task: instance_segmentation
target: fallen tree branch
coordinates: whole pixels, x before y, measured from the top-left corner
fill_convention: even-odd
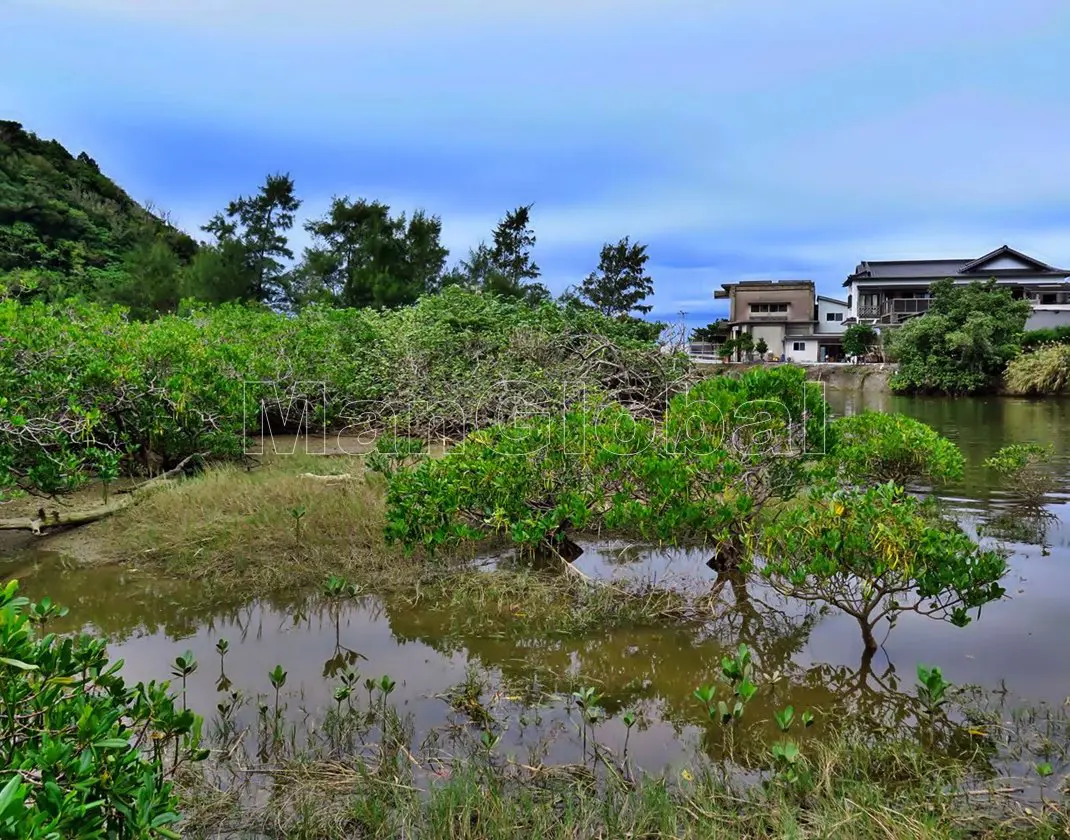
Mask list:
[[[160,487],[182,474],[186,466],[195,458],[202,457],[199,453],[187,457],[173,468],[136,486],[116,493],[112,502],[93,507],[61,511],[56,509],[46,512],[44,508],[39,509],[36,516],[5,519],[0,519],[0,530],[28,530],[38,537],[46,530],[58,527],[78,526],[103,519],[131,505],[147,491]]]
[[[350,473],[332,475],[323,475],[311,473],[302,473],[297,477],[318,480],[327,483],[339,483],[356,480]]]

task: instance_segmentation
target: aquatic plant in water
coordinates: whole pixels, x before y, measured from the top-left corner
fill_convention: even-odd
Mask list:
[[[1010,445],[1002,448],[993,456],[984,461],[984,466],[998,473],[1008,485],[1008,489],[1027,505],[1038,507],[1042,504],[1045,496],[1053,491],[1057,485],[1056,478],[1049,465],[1054,455],[1054,448],[1051,444],[1045,445],[1027,443]]]

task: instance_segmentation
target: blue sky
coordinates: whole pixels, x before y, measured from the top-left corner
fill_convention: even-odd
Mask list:
[[[372,4],[356,0],[0,0],[0,98],[4,116],[90,155],[138,200],[152,201],[192,232],[236,194],[253,191],[268,172],[290,171],[309,215],[319,214],[334,194],[379,198],[398,210],[420,207],[441,216],[453,259],[484,238],[507,208],[533,201],[537,260],[554,292],[578,281],[595,266],[601,244],[628,235],[649,245],[657,316],[703,323],[722,312],[711,293],[722,283],[740,279],[809,278],[830,294],[861,259],[977,256],[1005,243],[1055,264],[1070,264],[1070,91],[1065,84],[1070,5],[1063,0],[903,0],[863,3],[852,0],[509,0],[502,2],[407,0]]]

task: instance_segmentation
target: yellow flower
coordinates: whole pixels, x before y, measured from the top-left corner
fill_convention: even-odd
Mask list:
[[[690,771],[685,769],[681,773],[682,778],[688,782],[693,781],[693,776]]]

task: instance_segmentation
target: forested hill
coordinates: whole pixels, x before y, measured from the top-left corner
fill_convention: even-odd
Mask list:
[[[290,174],[269,174],[257,192],[236,197],[201,227],[206,239],[200,243],[135,201],[103,173],[85,151],[74,156],[55,140],[42,140],[15,122],[0,122],[0,299],[60,301],[73,298],[94,303],[123,305],[134,319],[150,319],[181,310],[183,300],[214,304],[236,301],[294,312],[312,303],[331,307],[391,309],[408,306],[447,287],[458,286],[537,306],[553,301],[532,253],[536,242],[530,203],[507,212],[485,239],[449,267],[440,218],[421,209],[398,212],[378,200],[337,196],[323,215],[299,222],[312,241],[301,253],[294,253],[289,239],[302,203]],[[608,316],[634,320],[655,339],[663,325],[639,321],[633,314],[651,311],[645,300],[653,294],[646,246],[626,236],[591,255],[595,270],[565,291],[555,304],[588,307]]]
[[[84,152],[74,156],[56,140],[43,140],[12,121],[0,121],[0,277],[7,276],[7,286],[21,286],[35,294],[55,298],[73,295],[137,305],[137,289],[130,286],[131,275],[143,273],[146,262],[166,260],[182,265],[191,259],[199,247],[195,240],[142,207],[101,171],[95,161]]]

